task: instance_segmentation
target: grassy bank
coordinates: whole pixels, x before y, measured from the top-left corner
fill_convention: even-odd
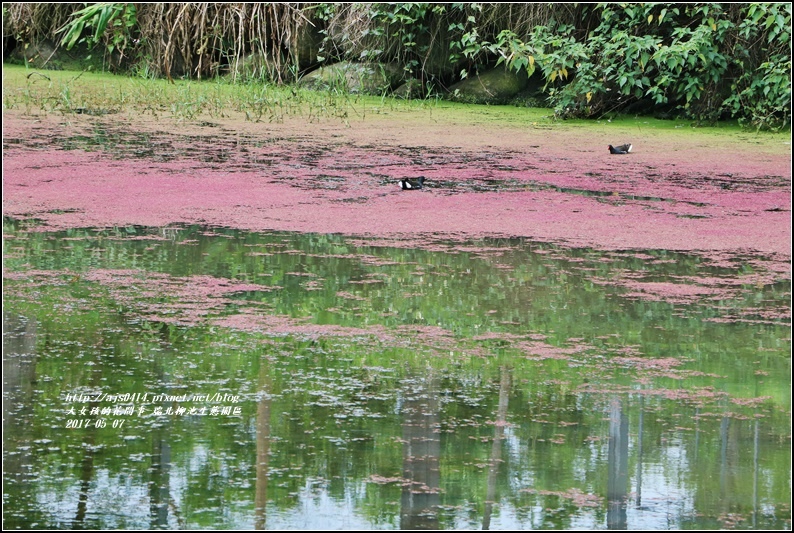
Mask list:
[[[778,145],[788,139],[788,133],[751,133],[744,130],[734,121],[718,123],[714,126],[700,127],[687,120],[660,120],[647,117],[625,116],[601,120],[555,120],[551,109],[464,104],[435,99],[405,100],[389,96],[379,97],[357,95],[334,89],[313,91],[294,86],[256,83],[233,83],[221,78],[209,81],[167,80],[121,76],[108,73],[36,70],[14,65],[3,65],[3,109],[34,116],[72,116],[81,115],[143,117],[179,123],[222,119],[277,123],[288,119],[311,123],[330,122],[348,126],[377,117],[398,117],[413,122],[479,125],[486,127],[518,127],[596,129],[601,132],[615,131],[619,135],[625,130],[647,129],[674,134],[688,132],[710,135],[738,134],[742,137],[752,136]]]
[[[309,121],[334,118],[344,120],[378,106],[418,105],[398,102],[392,99],[363,98],[337,91],[313,92],[292,87],[260,84],[233,84],[223,80],[211,81],[178,81],[171,83],[165,80],[129,77],[87,72],[30,70],[20,66],[3,65],[3,110],[20,110],[27,114],[92,114],[99,115],[120,113],[183,120],[232,117],[239,115],[250,121],[280,121],[286,116],[300,116]]]

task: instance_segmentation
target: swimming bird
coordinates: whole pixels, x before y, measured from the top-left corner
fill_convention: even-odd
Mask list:
[[[409,190],[422,189],[425,178],[424,176],[419,176],[416,180],[412,180],[407,178],[400,179],[400,186],[402,190]]]
[[[608,147],[611,154],[627,154],[631,152],[632,148],[632,143],[627,143],[622,145],[616,146],[609,145]]]

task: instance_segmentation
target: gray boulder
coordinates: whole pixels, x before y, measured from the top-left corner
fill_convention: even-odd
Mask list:
[[[380,95],[389,92],[403,81],[404,73],[402,69],[396,65],[372,62],[360,63],[349,62],[345,61],[322,67],[307,74],[300,81],[302,86],[313,89],[336,89],[356,94]]]
[[[453,85],[449,89],[451,99],[458,101],[469,103],[498,105],[507,103],[528,86],[529,79],[525,71],[516,73],[500,66],[489,71],[472,76]]]

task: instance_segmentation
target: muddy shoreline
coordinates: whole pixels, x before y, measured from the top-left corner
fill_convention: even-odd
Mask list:
[[[43,229],[132,225],[159,226],[194,223],[256,231],[275,230],[328,233],[407,240],[411,246],[439,240],[466,240],[484,237],[522,237],[569,246],[609,249],[662,249],[703,253],[756,254],[787,264],[791,257],[791,146],[772,136],[703,130],[675,132],[643,128],[623,135],[635,145],[634,153],[626,156],[609,155],[605,145],[616,141],[614,128],[570,125],[502,124],[472,115],[470,121],[420,110],[344,123],[309,124],[297,117],[275,125],[227,120],[176,125],[137,117],[35,117],[4,111],[3,212],[6,217],[40,219]],[[427,187],[420,191],[400,191],[399,178],[426,175]]]

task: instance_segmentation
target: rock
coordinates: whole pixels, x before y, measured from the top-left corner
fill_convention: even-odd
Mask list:
[[[320,68],[307,74],[300,80],[300,84],[310,89],[331,89],[335,88],[352,93],[379,95],[389,92],[403,80],[404,72],[399,66],[388,64],[370,62],[366,63],[340,62]]]
[[[463,102],[481,104],[504,104],[508,102],[528,86],[529,80],[526,72],[515,73],[502,67],[498,67],[484,73],[467,78],[451,86],[449,90],[451,99]]]
[[[45,39],[34,43],[25,44],[19,43],[8,55],[9,62],[26,64],[30,68],[53,70],[88,70],[92,69],[101,70],[103,53],[97,49],[92,54],[83,43],[79,43],[71,50]]]
[[[422,98],[423,94],[423,89],[421,81],[417,79],[410,79],[395,89],[392,93],[393,96],[406,99],[417,98]]]

